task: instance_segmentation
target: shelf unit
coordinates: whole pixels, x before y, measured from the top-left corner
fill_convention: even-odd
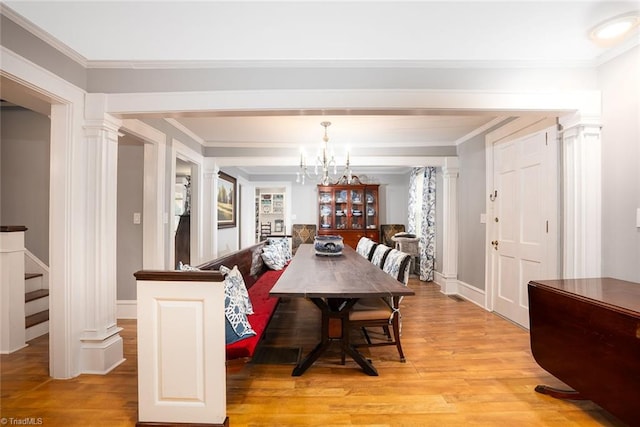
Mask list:
[[[378,201],[379,185],[361,185],[340,185],[318,186],[318,235],[339,235],[343,237],[344,243],[354,248],[361,237],[365,236],[375,241],[379,240],[379,205]]]

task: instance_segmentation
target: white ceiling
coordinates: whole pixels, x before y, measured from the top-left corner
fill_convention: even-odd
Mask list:
[[[593,66],[609,51],[589,41],[588,30],[605,19],[640,8],[639,2],[587,1],[418,1],[281,1],[227,1],[3,1],[16,13],[32,23],[41,34],[88,67],[176,67],[281,65],[294,66],[364,66],[368,65],[415,66],[446,66],[450,67],[498,65],[502,67],[541,66]],[[496,119],[495,115],[479,115],[452,111],[446,114],[339,114],[332,116],[309,114],[264,115],[176,117],[177,121],[207,146],[260,148],[265,147],[296,148],[320,143],[323,131],[320,122],[327,119],[333,123],[328,132],[332,144],[356,148],[384,147],[451,146]],[[251,169],[251,173],[268,172],[264,169]]]

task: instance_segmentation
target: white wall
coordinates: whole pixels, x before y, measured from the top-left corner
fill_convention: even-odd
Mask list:
[[[143,181],[144,147],[142,142],[128,135],[119,138],[118,149],[118,177],[117,244],[117,300],[136,300],[136,281],[133,273],[143,268],[143,244],[142,223],[134,224],[133,217],[134,212],[142,214],[143,204]]]
[[[0,222],[4,225],[25,225],[28,229],[25,234],[25,247],[44,263],[49,265],[49,195],[50,129],[51,123],[48,117],[28,110],[20,109],[13,110],[5,109],[0,115],[1,142],[0,191]]]
[[[631,281],[640,282],[640,229],[636,223],[636,213],[640,205],[640,46],[635,48],[599,67],[599,76],[603,100],[602,135],[602,275]]]

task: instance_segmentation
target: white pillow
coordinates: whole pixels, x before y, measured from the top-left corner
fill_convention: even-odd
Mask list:
[[[201,271],[199,268],[191,266],[188,264],[183,264],[182,261],[179,261],[178,270],[183,271]]]
[[[281,252],[281,249],[273,245],[265,245],[263,248],[263,252],[261,255],[265,263],[270,269],[275,270],[279,270],[283,269],[286,263],[285,259]]]
[[[285,238],[272,238],[267,238],[268,245],[273,246],[280,249],[282,255],[286,263],[292,259],[291,250],[289,243],[288,238],[284,237]]]

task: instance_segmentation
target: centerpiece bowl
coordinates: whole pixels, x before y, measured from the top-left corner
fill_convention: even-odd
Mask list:
[[[343,238],[338,235],[320,235],[315,237],[314,242],[314,247],[316,255],[321,256],[337,256],[341,255],[343,250],[344,246]]]

